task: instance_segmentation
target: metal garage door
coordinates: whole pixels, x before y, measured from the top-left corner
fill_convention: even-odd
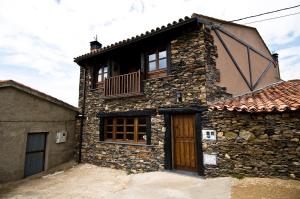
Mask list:
[[[46,140],[46,133],[29,133],[27,137],[26,153],[25,162],[25,168],[24,177],[29,176],[40,172],[44,170],[44,160],[45,156]]]

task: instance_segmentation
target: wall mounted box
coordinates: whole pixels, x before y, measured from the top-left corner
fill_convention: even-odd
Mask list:
[[[217,165],[217,155],[215,154],[209,154],[203,153],[203,156],[204,164],[209,165]]]
[[[65,131],[59,131],[61,132],[57,132],[56,135],[56,143],[62,143],[66,142],[67,136],[67,132]]]
[[[202,130],[202,139],[205,140],[216,140],[216,131],[214,130]]]

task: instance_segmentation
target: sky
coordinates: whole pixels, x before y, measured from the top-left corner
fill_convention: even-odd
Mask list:
[[[270,1],[254,0],[248,1],[232,0],[152,0],[32,0],[0,0],[0,80],[12,79],[76,106],[78,102],[79,72],[79,66],[73,62],[73,58],[89,52],[89,43],[97,35],[98,39],[104,46],[128,38],[187,16],[197,13],[227,20],[231,20],[252,15],[300,4],[300,0],[274,0]],[[272,53],[275,52],[279,53],[279,61],[282,80],[300,79],[300,14],[293,16],[251,24],[257,28]],[[299,12],[300,8],[293,9],[240,22],[244,23]]]

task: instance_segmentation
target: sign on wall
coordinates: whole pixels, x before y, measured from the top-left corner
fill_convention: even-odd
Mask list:
[[[204,164],[209,165],[217,165],[217,155],[215,154],[208,154],[204,153],[203,156],[204,160]]]
[[[56,143],[62,143],[66,142],[67,136],[67,132],[65,131],[60,131],[56,133]]]

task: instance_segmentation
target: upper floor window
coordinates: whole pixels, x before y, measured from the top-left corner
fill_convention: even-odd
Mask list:
[[[161,69],[166,69],[167,67],[167,51],[165,50],[160,51],[158,50],[153,53],[148,55],[148,70],[149,72]]]
[[[98,82],[100,82],[104,81],[105,78],[108,78],[108,67],[107,66],[103,66],[99,68],[98,75]]]

